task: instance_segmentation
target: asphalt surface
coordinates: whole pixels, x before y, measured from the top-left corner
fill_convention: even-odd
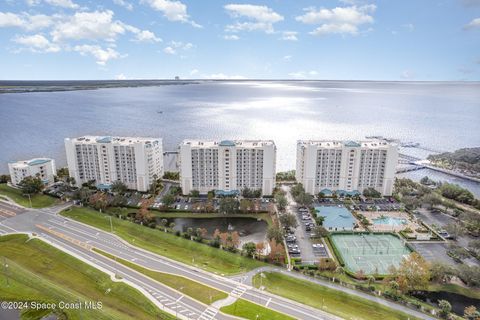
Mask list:
[[[205,305],[136,272],[90,250],[87,246],[92,246],[116,256],[136,263],[144,267],[159,271],[183,276],[223,291],[236,298],[241,298],[289,315],[295,318],[308,320],[323,319],[339,319],[334,316],[319,310],[261,291],[228,278],[203,271],[168,259],[130,245],[117,237],[111,234],[57,215],[65,206],[46,209],[29,210],[10,218],[3,220],[0,224],[0,234],[16,232],[36,233],[39,237],[99,268],[121,276],[125,280],[146,292],[164,307],[175,311],[185,319],[233,319],[235,318],[221,313],[215,307]],[[83,245],[74,244],[71,239],[78,241]]]
[[[58,213],[70,205],[67,204],[45,209],[26,209],[12,208],[16,213],[0,221],[0,235],[17,232],[34,233],[40,238],[90,264],[113,275],[118,275],[129,284],[142,291],[149,298],[161,308],[183,319],[197,319],[201,320],[222,319],[239,319],[222,313],[218,310],[221,302],[217,301],[214,305],[206,305],[114,261],[92,251],[90,247],[94,247],[147,268],[186,277],[225,292],[229,294],[229,300],[240,297],[244,299],[283,313],[298,319],[312,320],[319,319],[340,319],[335,316],[314,308],[251,287],[251,279],[255,273],[271,270],[267,268],[252,271],[246,274],[228,278],[201,270],[169,259],[130,245],[118,237],[112,234],[58,215]],[[349,289],[331,284],[336,289],[369,299],[424,319],[433,319],[424,314],[385,300]],[[291,273],[290,275],[314,282],[318,281],[304,276]],[[274,270],[280,272],[288,272],[284,269]],[[331,286],[327,283],[318,282],[322,285]]]

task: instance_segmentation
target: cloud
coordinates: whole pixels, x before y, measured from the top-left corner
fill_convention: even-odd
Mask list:
[[[479,28],[480,26],[480,18],[476,18],[471,21],[471,22],[464,26],[464,29],[470,29]]]
[[[291,55],[285,55],[283,58],[284,61],[291,61],[292,57]]]
[[[304,79],[313,78],[317,76],[318,74],[318,72],[314,70],[309,70],[311,71],[300,71],[288,73],[289,76],[295,79]]]
[[[100,39],[113,42],[119,34],[123,34],[125,31],[125,25],[119,21],[112,21],[113,13],[110,9],[105,11],[81,12],[74,13],[74,15],[60,23],[56,24],[52,32],[53,40],[58,41],[69,39],[79,40],[84,39],[93,40]]]
[[[375,21],[372,15],[376,10],[376,6],[372,4],[367,5],[344,7],[338,7],[331,9],[324,9],[309,8],[303,9],[307,12],[303,15],[296,17],[296,20],[305,24],[320,25],[315,29],[309,33],[313,35],[340,34],[346,34],[357,35],[359,32],[359,27],[365,24],[371,24]]]
[[[79,5],[70,0],[43,0],[46,4],[49,4],[53,6],[56,6],[64,8],[74,9],[78,9]],[[27,4],[31,6],[35,5],[39,5],[42,1],[42,0],[27,0]]]
[[[224,35],[223,39],[224,38],[226,40],[239,40],[240,38],[239,36],[232,34],[234,35]]]
[[[123,7],[130,11],[133,10],[133,5],[130,3],[124,0],[113,0],[114,5],[115,4]]]
[[[407,23],[409,24],[405,24],[401,26],[411,32],[413,32],[415,30],[415,26],[411,23]]]
[[[185,51],[189,50],[195,46],[191,43],[185,43],[177,41],[171,41],[167,47],[163,50],[166,54],[170,54],[173,55],[177,54],[177,52],[181,50]]]
[[[283,31],[282,34],[281,40],[292,41],[296,41],[298,40],[297,36],[298,32],[292,31]]]
[[[103,66],[111,59],[117,59],[123,57],[115,49],[109,48],[104,49],[97,45],[76,45],[73,50],[80,53],[82,55],[91,55],[96,59],[96,63]]]
[[[197,69],[193,69],[190,71],[190,75],[193,75],[198,74],[199,70]]]
[[[122,73],[119,74],[115,76],[115,80],[127,80],[127,77]]]
[[[156,42],[160,42],[163,40],[160,38],[156,37],[156,35],[152,32],[148,30],[141,30],[135,34],[135,41],[142,42],[147,42],[151,43]]]
[[[0,12],[0,27],[17,27],[22,28],[29,31],[42,29],[47,28],[53,24],[57,16],[49,16],[41,14],[35,15],[31,15],[27,13],[16,14],[9,12]]]
[[[409,70],[404,70],[401,74],[401,78],[407,80],[416,78],[415,77],[415,73],[413,71]]]
[[[58,52],[62,49],[58,45],[50,42],[47,38],[40,34],[25,36],[18,36],[13,39],[13,41],[26,47],[29,51],[36,52]]]
[[[227,75],[223,73],[215,73],[217,74],[203,75],[203,78],[207,79],[220,80],[238,80],[247,79],[249,78],[239,75]]]
[[[194,22],[187,13],[187,6],[183,3],[179,1],[163,0],[144,0],[141,2],[147,3],[152,8],[163,13],[164,17],[171,21],[177,21],[190,24],[195,27],[202,27],[202,26]]]
[[[267,33],[273,33],[274,29],[273,25],[278,22],[284,20],[284,17],[274,11],[270,8],[266,6],[247,4],[226,4],[224,7],[232,18],[237,19],[244,19],[247,21],[237,21],[233,24],[227,25],[225,29],[228,32],[253,31],[263,31]]]

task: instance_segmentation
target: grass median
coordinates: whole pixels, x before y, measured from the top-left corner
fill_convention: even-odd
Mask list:
[[[137,264],[120,258],[95,248],[93,250],[98,253],[141,273],[155,280],[181,292],[184,294],[208,305],[218,300],[224,299],[228,297],[228,294],[219,290],[210,287],[184,277],[160,272],[145,268]]]
[[[102,305],[101,309],[56,309],[56,314],[63,314],[69,319],[120,319],[176,319],[160,310],[139,291],[126,284],[112,281],[108,275],[85,263],[57,249],[38,239],[29,240],[27,235],[10,235],[0,237],[0,255],[2,264],[0,270],[0,301],[23,301],[53,303],[59,304],[61,301],[71,303],[89,301],[100,301]],[[45,315],[49,314],[51,310],[30,310],[21,312],[26,313],[25,317],[31,319],[38,319]]]
[[[259,305],[248,301],[243,299],[238,299],[236,302],[230,305],[222,307],[220,310],[224,313],[243,318],[251,320],[294,320],[294,318]]]
[[[352,318],[360,320],[378,319],[387,320],[412,320],[417,318],[407,314],[387,307],[378,303],[353,295],[337,290],[322,286],[317,284],[278,273],[272,272],[266,272],[264,278],[260,280],[260,275],[256,275],[253,281],[256,287],[264,286],[267,291],[284,297],[325,311],[343,318],[350,319]]]
[[[30,201],[28,196],[24,196],[21,190],[10,187],[6,184],[0,184],[0,194],[8,197],[20,205],[26,207],[30,207]],[[32,206],[34,208],[43,208],[51,206],[58,202],[58,199],[44,194],[36,194],[31,196]]]
[[[169,233],[139,225],[132,222],[112,217],[114,233],[133,245],[158,254],[187,264],[196,266],[205,270],[221,274],[226,274],[230,275],[248,271],[266,265],[265,263],[200,243],[182,238]],[[64,216],[98,228],[108,232],[111,230],[110,223],[108,216],[92,209],[84,207],[75,207],[60,213]]]

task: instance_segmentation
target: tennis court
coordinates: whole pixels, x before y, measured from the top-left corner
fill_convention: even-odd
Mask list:
[[[404,241],[391,234],[332,234],[331,237],[333,244],[337,249],[343,260],[346,268],[353,272],[362,271],[366,274],[389,274],[388,270],[391,265],[398,267],[403,258],[412,252],[405,246]]]

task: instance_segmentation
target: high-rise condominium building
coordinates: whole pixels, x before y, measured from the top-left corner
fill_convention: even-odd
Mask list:
[[[303,184],[307,192],[314,194],[324,191],[329,192],[338,191],[352,194],[356,192],[362,193],[364,189],[373,188],[382,194],[388,196],[392,194],[396,167],[398,162],[398,148],[396,144],[378,140],[364,141],[350,141],[346,142],[336,141],[316,141],[304,140],[297,143],[296,177],[297,181]]]
[[[276,147],[273,141],[246,140],[240,141],[208,141],[186,140],[180,145],[180,172],[181,186],[184,194],[188,194],[193,190],[198,190],[202,195],[212,190],[216,190],[227,193],[238,192],[246,188],[257,190],[261,189],[262,195],[271,195],[275,186],[276,162]]]
[[[125,184],[129,189],[141,191],[147,191],[154,179],[163,177],[163,163],[162,140],[157,138],[119,137],[113,137],[85,136],[80,138],[65,139],[65,145],[69,172],[71,177],[74,177],[77,185],[94,180],[97,186],[103,188],[107,188],[114,182],[119,180]]]
[[[12,185],[17,186],[25,178],[31,176],[40,178],[45,185],[50,185],[54,183],[54,177],[56,173],[55,161],[53,159],[45,158],[36,158],[34,159],[14,162],[8,163],[9,173],[11,177],[11,181]]]

